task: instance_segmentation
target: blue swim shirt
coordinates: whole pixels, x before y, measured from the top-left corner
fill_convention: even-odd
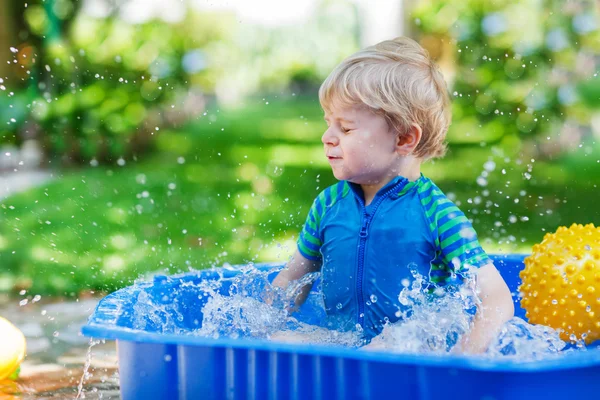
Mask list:
[[[405,284],[414,280],[411,269],[439,285],[444,285],[463,276],[469,266],[478,268],[491,262],[480,245],[471,223],[460,209],[429,179],[421,175],[419,179],[412,182],[403,177],[396,177],[380,190],[369,205],[365,206],[362,188],[357,184],[341,181],[323,190],[314,201],[298,240],[298,249],[306,259],[322,261],[321,275],[322,289],[327,315],[327,326],[332,329],[347,330],[361,328],[367,340],[380,333],[385,323],[397,321],[402,310],[398,297]]]

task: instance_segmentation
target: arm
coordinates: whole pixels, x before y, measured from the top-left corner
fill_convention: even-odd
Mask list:
[[[476,275],[477,283],[477,290],[481,303],[475,316],[474,323],[471,331],[464,335],[453,351],[454,352],[473,354],[482,353],[486,351],[489,345],[504,324],[514,316],[514,305],[512,299],[511,293],[503,279],[493,264],[489,263],[478,270]]]
[[[308,273],[319,271],[321,266],[321,261],[312,261],[306,258],[297,250],[295,253],[282,271],[281,270],[272,283],[272,287],[279,287],[285,290],[290,282],[298,280]],[[294,307],[287,311],[292,312],[299,308],[305,301],[310,291],[311,285],[305,285],[300,291],[294,300]]]

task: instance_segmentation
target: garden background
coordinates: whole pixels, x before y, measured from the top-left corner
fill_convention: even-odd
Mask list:
[[[445,158],[424,165],[423,170],[467,213],[487,252],[530,252],[531,246],[560,225],[600,223],[598,186],[600,169],[600,32],[599,3],[591,0],[419,0],[186,0],[43,0],[23,1],[0,0],[0,315],[15,324],[27,337],[27,354],[18,381],[0,381],[0,398],[66,398],[84,390],[87,398],[120,398],[115,348],[112,342],[92,346],[79,330],[102,295],[156,273],[172,273],[228,264],[286,260],[295,248],[295,241],[314,197],[334,181],[319,139],[326,127],[317,97],[319,84],[339,61],[359,48],[402,34],[418,40],[443,69],[452,98],[453,122],[448,133],[449,151]]]
[[[405,34],[419,41],[443,69],[453,101],[453,122],[448,134],[449,152],[444,159],[425,164],[424,171],[471,217],[485,249],[491,252],[526,252],[548,232],[573,223],[600,223],[597,180],[600,169],[600,79],[598,73],[600,42],[598,3],[591,1],[524,0],[519,2],[476,0],[380,1],[377,7],[367,1],[305,0],[291,6],[262,0],[257,2],[57,0],[23,2],[0,0],[0,178],[7,190],[0,202],[0,291],[26,298],[50,295],[76,297],[88,292],[107,293],[157,271],[172,273],[215,265],[284,260],[290,255],[313,198],[334,181],[319,141],[325,126],[317,97],[318,86],[335,64],[358,48],[386,37]],[[9,179],[23,181],[32,170],[46,175],[36,186],[17,193],[9,188]]]

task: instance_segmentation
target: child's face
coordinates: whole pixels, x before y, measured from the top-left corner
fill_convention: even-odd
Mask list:
[[[398,162],[399,156],[397,149],[398,136],[391,131],[384,117],[374,113],[365,106],[356,106],[348,108],[333,108],[331,113],[325,113],[325,119],[329,127],[322,136],[325,152],[333,171],[334,176],[339,180],[347,180],[357,184],[369,185],[387,181],[392,176],[396,175],[395,168]]]

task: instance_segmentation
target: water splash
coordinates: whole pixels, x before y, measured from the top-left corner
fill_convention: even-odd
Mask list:
[[[137,297],[137,301],[133,304],[134,318],[132,328],[142,330],[151,330],[163,333],[184,333],[184,330],[179,329],[175,320],[180,322],[184,319],[178,308],[179,302],[170,302],[171,298],[169,296],[165,297],[161,303],[157,303],[146,291],[140,291]]]
[[[78,392],[75,400],[84,399],[85,397],[85,393],[83,388],[84,382],[90,378],[91,374],[89,373],[89,369],[91,364],[92,358],[92,348],[96,345],[101,343],[103,341],[99,340],[90,339],[88,349],[86,355],[86,361],[83,370],[83,372],[78,385]]]
[[[441,354],[449,352],[461,336],[469,330],[479,301],[474,290],[474,278],[468,278],[465,285],[451,285],[444,287],[438,286],[429,282],[414,269],[410,269],[414,279],[411,284],[403,289],[398,297],[399,302],[402,306],[404,311],[399,311],[396,316],[401,318],[400,322],[386,324],[381,334],[372,340],[366,348],[372,350],[387,350],[400,353],[421,353]]]
[[[294,301],[304,286],[313,284],[318,277],[318,273],[307,274],[299,280],[290,283],[286,290],[271,285],[268,279],[273,270],[262,272],[251,266],[242,269],[240,274],[232,278],[230,282],[223,278],[213,282],[205,283],[204,291],[210,295],[202,311],[203,319],[201,328],[192,334],[217,338],[222,337],[240,338],[239,337],[267,338],[273,333],[284,330],[297,330],[301,324],[294,318],[290,316],[288,310],[293,307]],[[230,283],[226,294],[222,294],[220,287],[224,283]]]
[[[172,289],[155,292],[139,291],[134,309],[133,329],[217,338],[248,338],[312,344],[323,344],[357,348],[365,344],[360,325],[348,333],[327,329],[317,321],[306,320],[302,312],[296,313],[289,312],[302,288],[315,282],[321,274],[313,272],[290,284],[286,290],[271,285],[271,279],[282,267],[262,269],[250,264],[242,267],[225,266],[214,270],[215,278],[180,282]],[[448,354],[465,334],[471,330],[476,311],[481,309],[481,302],[478,296],[474,270],[467,269],[449,285],[439,286],[430,282],[409,265],[413,279],[404,282],[404,288],[398,296],[398,322],[385,324],[382,334],[373,339],[366,349],[415,354]],[[513,318],[504,325],[484,356],[490,358],[508,358],[520,361],[536,360],[564,353],[566,345],[559,337],[558,332],[548,327],[531,325],[519,318]],[[307,300],[308,309],[324,312],[322,293],[313,291]],[[192,323],[189,318],[197,318]]]
[[[541,325],[532,325],[520,318],[515,317],[504,325],[499,333],[490,346],[486,355],[493,358],[505,356],[517,359],[520,361],[530,361],[557,356],[566,347],[566,343],[560,339],[559,332],[549,327]]]
[[[374,339],[367,349],[392,351],[400,353],[443,354],[451,352],[462,336],[471,330],[476,310],[481,310],[481,301],[478,295],[474,271],[467,271],[464,285],[441,287],[427,283],[425,278],[413,271],[414,280],[411,286],[403,289],[399,296],[399,302],[409,310],[401,314],[402,322],[386,325],[381,335]],[[520,318],[514,317],[503,325],[499,333],[492,341],[483,357],[494,358],[511,358],[520,362],[537,360],[557,356],[566,347],[566,343],[560,339],[559,332],[549,327],[540,325],[532,325]],[[486,318],[483,313],[480,318]]]

